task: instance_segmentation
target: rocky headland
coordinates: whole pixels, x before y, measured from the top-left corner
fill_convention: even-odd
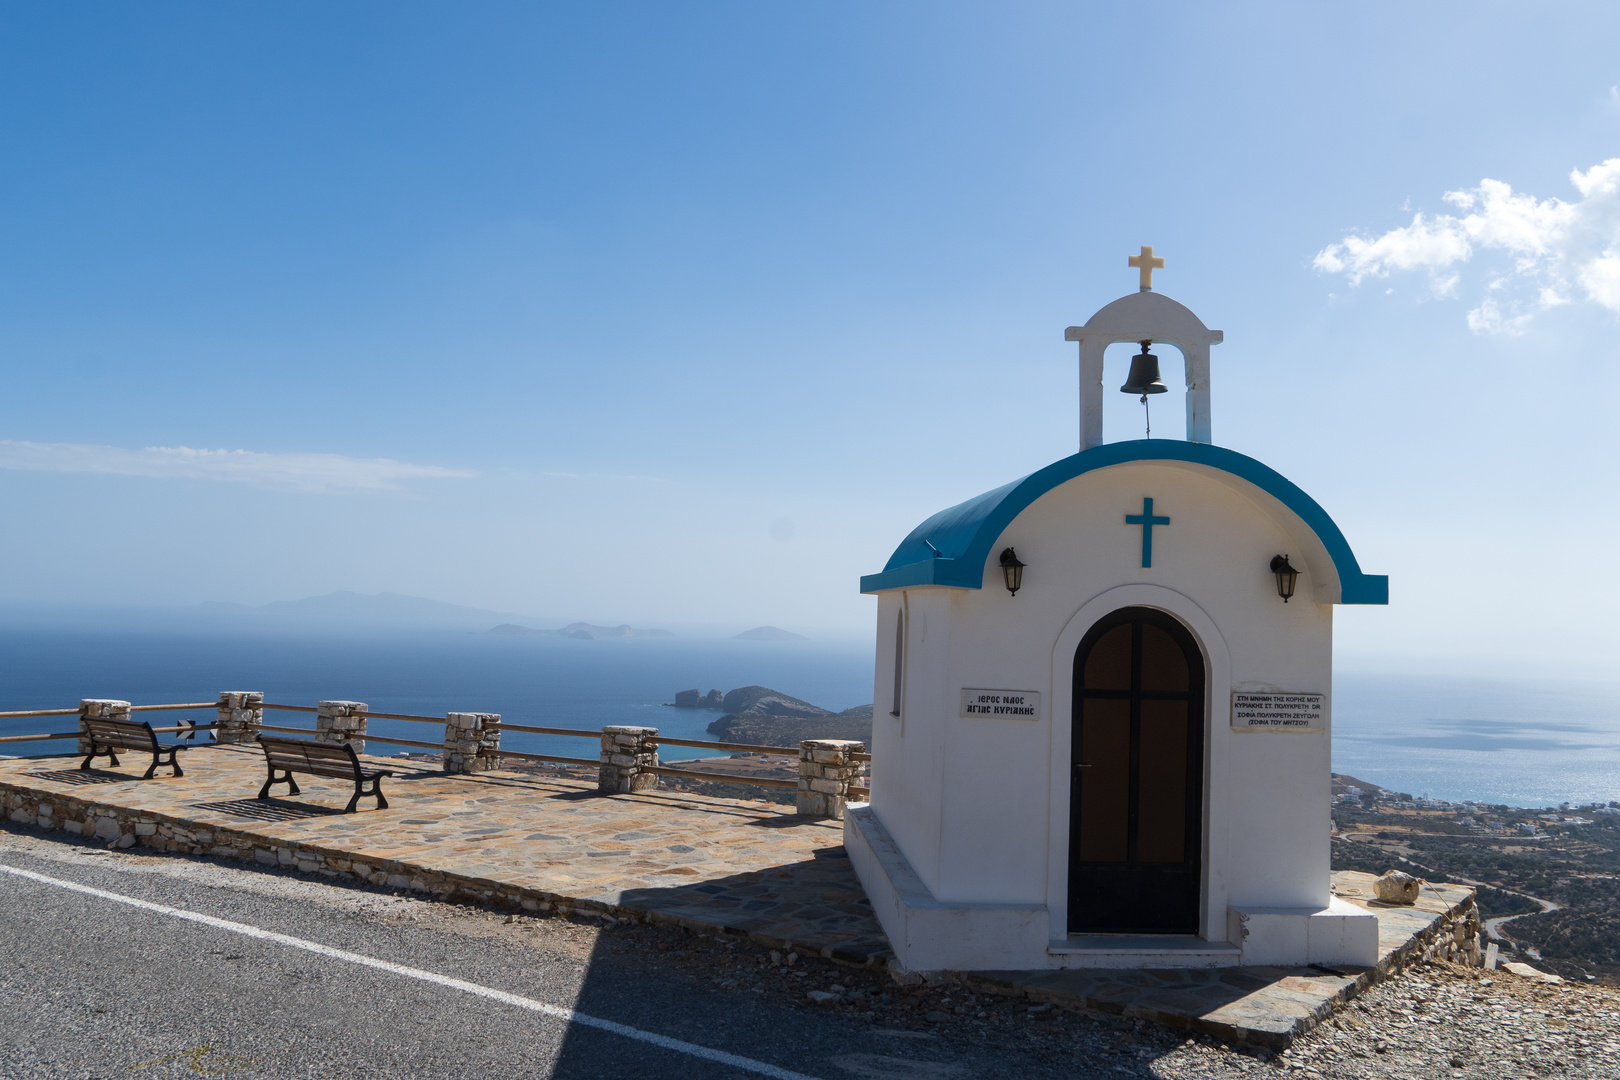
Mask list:
[[[696,689],[676,694],[676,707],[720,709],[724,714],[707,726],[707,731],[723,741],[766,746],[793,745],[805,739],[854,739],[870,744],[873,712],[872,705],[859,706],[840,712],[834,712],[768,687],[755,685],[735,689],[721,696],[717,689],[701,696]]]
[[[672,707],[681,708],[696,708],[718,710],[723,709],[723,693],[717,689],[711,689],[705,696],[696,688],[677,692]]]

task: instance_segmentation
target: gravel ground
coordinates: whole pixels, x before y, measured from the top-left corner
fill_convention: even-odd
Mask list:
[[[208,860],[116,852],[19,827],[0,831],[0,862],[441,972],[823,1077],[922,1080],[1115,1076],[1220,1078],[1280,1073],[1388,1080],[1410,1078],[1620,1077],[1620,993],[1600,987],[1538,984],[1509,974],[1433,965],[1379,986],[1282,1055],[1254,1055],[1148,1024],[1080,1013],[979,992],[950,979],[904,987],[884,973],[661,927],[519,915],[440,903]],[[107,902],[0,877],[0,1047],[0,1074],[7,1077],[334,1076],[574,1076],[741,1077],[742,1073],[608,1035],[523,1017],[504,1006],[252,940],[235,939],[136,912],[116,914],[130,930],[106,934]]]
[[[722,974],[709,976],[723,986],[792,996],[805,987],[805,1002],[899,1028],[933,1033],[958,1045],[1026,1049],[1054,1063],[1067,1059],[1084,1076],[1103,1069],[1161,1077],[1239,1077],[1285,1072],[1360,1080],[1428,1080],[1440,1077],[1498,1080],[1520,1077],[1620,1078],[1620,992],[1604,987],[1538,983],[1518,976],[1440,963],[1422,966],[1372,989],[1282,1054],[1247,1051],[1204,1037],[1187,1038],[1157,1026],[977,994],[955,981],[904,989],[890,979],[811,961],[807,972],[775,966],[767,955],[764,963],[731,960]],[[681,951],[699,977],[703,967],[724,966],[727,956],[710,945]]]
[[[1571,1077],[1610,1080],[1620,1076],[1620,993],[1612,988],[1535,982],[1510,973],[1432,964],[1375,988],[1327,1024],[1300,1040],[1279,1059],[1290,1068],[1330,1077],[1410,1078],[1459,1077],[1501,1080],[1517,1077]]]

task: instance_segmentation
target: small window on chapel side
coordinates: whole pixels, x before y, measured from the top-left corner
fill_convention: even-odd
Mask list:
[[[901,715],[903,676],[904,644],[905,646],[904,631],[905,616],[903,611],[897,615],[894,657],[893,703],[890,715],[898,719]]]

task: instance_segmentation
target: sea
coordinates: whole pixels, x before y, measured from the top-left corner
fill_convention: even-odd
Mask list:
[[[452,629],[347,633],[260,631],[222,623],[203,633],[187,628],[88,629],[80,626],[0,625],[0,711],[75,707],[82,698],[114,698],[138,704],[211,701],[224,690],[262,691],[270,703],[311,706],[322,700],[361,700],[373,711],[438,717],[450,711],[499,713],[506,723],[590,730],[614,723],[654,727],[672,737],[712,741],[706,729],[722,712],[671,707],[678,690],[768,686],[837,712],[872,700],[873,675],[869,644],[644,638],[586,640],[546,636],[506,636]],[[501,746],[515,751],[595,758],[600,748],[597,737],[552,736],[506,731]],[[442,725],[371,718],[368,733],[427,742],[442,740]],[[0,719],[0,736],[73,731],[74,717]],[[22,756],[72,752],[72,740],[0,744],[0,753]],[[286,727],[314,727],[312,714],[269,711],[265,722]],[[718,751],[668,746],[660,749],[664,761],[719,755]],[[142,717],[161,727],[160,717],[212,721],[213,710],[157,714]],[[391,754],[408,750],[373,742],[367,752]]]
[[[82,625],[33,620],[0,620],[0,711],[75,707],[81,698],[118,698],[140,704],[213,700],[221,690],[260,690],[273,702],[308,706],[327,699],[363,700],[375,711],[439,716],[449,711],[495,711],[508,723],[591,729],[608,724],[646,725],[674,737],[702,739],[718,711],[671,708],[676,692],[764,685],[836,711],[872,702],[872,645],[865,640],[770,642],[679,637],[582,640],[546,636],[512,637],[441,628],[328,632],[220,624],[213,626]],[[1620,682],[1397,674],[1358,671],[1335,676],[1333,770],[1418,797],[1538,807],[1620,800]],[[594,758],[594,739],[505,732],[501,744],[512,750]],[[73,717],[0,719],[0,736],[73,730]],[[433,725],[373,719],[373,734],[431,742],[443,737]],[[0,754],[70,754],[74,744],[63,741],[0,744]],[[666,761],[713,756],[715,751],[665,746]],[[283,726],[313,726],[310,714],[278,713]],[[403,749],[373,742],[371,752],[394,753]],[[212,710],[188,714],[206,722]]]

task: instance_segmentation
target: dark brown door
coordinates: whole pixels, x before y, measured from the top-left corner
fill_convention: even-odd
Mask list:
[[[1068,917],[1070,932],[1196,933],[1199,915],[1205,673],[1201,654],[1191,634],[1171,616],[1148,608],[1122,608],[1093,626],[1077,650],[1074,667],[1070,853]]]

